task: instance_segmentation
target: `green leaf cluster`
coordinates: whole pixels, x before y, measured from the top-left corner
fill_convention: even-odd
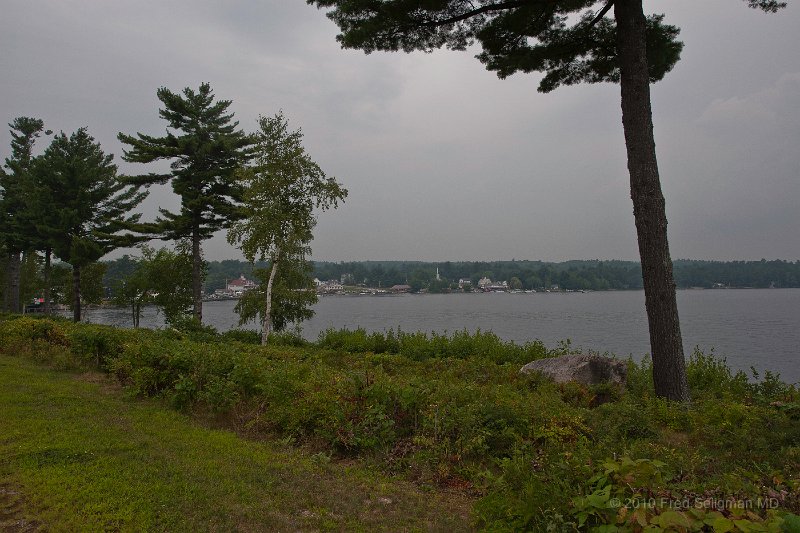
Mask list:
[[[241,131],[229,110],[231,100],[216,100],[210,85],[203,82],[197,91],[186,87],[180,94],[163,87],[157,89],[157,96],[163,106],[158,115],[166,121],[169,128],[164,136],[159,137],[140,133],[133,135],[119,133],[118,138],[127,147],[122,155],[125,161],[137,163],[150,163],[161,160],[170,161],[170,173],[154,173],[126,177],[126,182],[138,186],[170,183],[174,192],[181,198],[181,209],[177,214],[164,209],[153,230],[168,239],[180,239],[194,236],[202,240],[208,238],[216,231],[227,226],[238,214],[236,205],[241,193],[234,176],[235,171],[250,158],[248,148],[252,143],[251,137]]]
[[[32,171],[36,179],[33,193],[38,200],[44,230],[55,254],[75,267],[82,267],[96,261],[111,250],[121,246],[129,246],[141,239],[135,231],[141,214],[129,214],[147,195],[124,183],[118,176],[112,155],[104,153],[84,127],[69,136],[63,133],[57,135],[41,157],[36,160]]]
[[[332,8],[328,15],[342,30],[337,38],[343,47],[362,49],[368,52],[380,50],[428,51],[445,46],[454,50],[465,50],[478,42],[483,49],[476,57],[502,79],[517,72],[541,72],[545,74],[539,85],[540,92],[549,92],[560,86],[580,83],[619,82],[619,73],[616,22],[604,18],[613,2],[594,0],[565,0],[557,1],[525,0],[511,1],[481,0],[473,2],[454,0],[418,3],[401,0],[378,2],[370,0],[307,0],[323,8]],[[683,44],[677,41],[678,29],[663,22],[663,15],[654,15],[647,18],[647,59],[651,82],[660,80],[678,62]]]
[[[175,251],[163,247],[157,250],[145,245],[141,248],[142,256],[132,260],[135,266],[132,272],[118,281],[114,288],[113,302],[118,305],[130,308],[134,327],[138,327],[142,307],[149,304],[155,305],[164,314],[166,322],[174,327],[190,312],[192,304],[192,258],[189,244],[185,241],[180,241]]]
[[[662,473],[667,464],[656,460],[623,457],[617,460],[608,460],[603,463],[603,470],[587,481],[590,493],[573,499],[574,508],[572,513],[579,529],[600,533],[651,532],[670,532],[683,533],[696,532],[733,533],[778,533],[791,530],[786,527],[798,519],[797,515],[772,509],[760,515],[759,509],[749,506],[753,502],[731,498],[715,500],[711,497],[694,496],[683,500],[666,492],[657,490],[663,485]]]

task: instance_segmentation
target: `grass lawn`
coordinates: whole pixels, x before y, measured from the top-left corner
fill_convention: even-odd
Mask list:
[[[461,531],[471,529],[469,511],[472,502],[462,496],[423,491],[412,484],[385,477],[356,463],[342,464],[323,454],[312,455],[276,442],[247,441],[230,432],[205,428],[186,416],[148,400],[134,400],[103,375],[57,372],[24,358],[0,355],[0,530],[19,531],[37,527],[51,531],[177,531],[418,530]]]

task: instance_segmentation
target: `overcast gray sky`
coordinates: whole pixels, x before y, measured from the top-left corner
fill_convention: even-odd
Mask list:
[[[467,52],[368,54],[338,48],[335,24],[302,0],[139,0],[135,1],[3,0],[0,22],[0,120],[4,124],[21,115],[44,118],[48,128],[70,132],[84,125],[128,173],[149,170],[121,162],[117,132],[160,134],[166,126],[158,117],[157,87],[165,86],[175,91],[209,81],[218,98],[233,100],[232,108],[243,129],[253,131],[258,114],[272,115],[282,108],[292,126],[303,128],[307,150],[329,175],[335,175],[351,192],[343,207],[321,215],[313,247],[315,260],[404,259],[408,260],[591,259],[638,259],[616,85],[585,85],[560,89],[546,96],[536,92],[539,75],[519,75],[500,81]],[[682,27],[683,59],[653,90],[655,130],[674,258],[800,260],[800,10],[794,1],[777,16],[751,10],[740,0],[645,1],[647,12],[667,12],[667,21]],[[179,200],[167,189],[154,189],[142,210],[153,217],[157,206],[176,208]],[[241,258],[220,235],[205,244],[207,259]],[[0,156],[8,156],[9,134],[0,130]]]

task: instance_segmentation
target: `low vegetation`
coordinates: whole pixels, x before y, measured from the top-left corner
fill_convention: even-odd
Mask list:
[[[157,399],[181,412],[265,442],[281,442],[332,462],[357,463],[362,468],[408,481],[433,494],[453,492],[473,498],[472,525],[493,531],[799,531],[800,497],[800,393],[774,375],[750,376],[730,370],[722,359],[696,352],[687,366],[693,401],[689,406],[655,398],[649,362],[629,363],[629,382],[625,392],[608,386],[555,385],[537,375],[520,375],[519,363],[568,351],[568,344],[551,351],[539,343],[516,346],[487,333],[430,336],[404,333],[327,332],[313,345],[291,335],[276,336],[267,348],[257,346],[258,336],[247,332],[218,334],[209,329],[185,333],[169,330],[126,330],[45,319],[8,317],[0,323],[0,352],[24,357],[67,371],[100,370],[134,396]],[[14,478],[19,461],[5,451],[5,466]],[[31,490],[45,495],[50,488],[33,484]]]

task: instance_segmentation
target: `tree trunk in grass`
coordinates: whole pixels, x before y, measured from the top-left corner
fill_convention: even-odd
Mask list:
[[[195,227],[192,233],[192,284],[193,306],[193,316],[202,324],[202,258],[201,253],[199,229]]]
[[[21,264],[20,255],[17,251],[8,255],[8,301],[7,308],[9,312],[16,313],[21,312],[20,303],[20,276]]]
[[[74,322],[80,322],[81,318],[81,295],[80,272],[80,266],[73,266],[73,318]]]
[[[658,396],[677,401],[689,401],[689,395],[671,259],[667,236],[667,222],[664,197],[662,193],[655,150],[650,94],[650,84],[646,52],[646,21],[642,7],[642,0],[616,0],[614,4],[621,74],[620,78],[622,118],[627,151],[633,206],[641,263],[652,356],[655,391]]]
[[[277,248],[271,267],[270,276],[267,284],[266,293],[265,311],[263,316],[262,327],[262,334],[261,345],[267,345],[271,326],[272,289],[275,277],[277,272],[280,253],[280,248]]]
[[[52,251],[49,245],[45,250],[44,279],[44,313],[49,315],[51,311],[50,299],[51,297],[51,259]]]

